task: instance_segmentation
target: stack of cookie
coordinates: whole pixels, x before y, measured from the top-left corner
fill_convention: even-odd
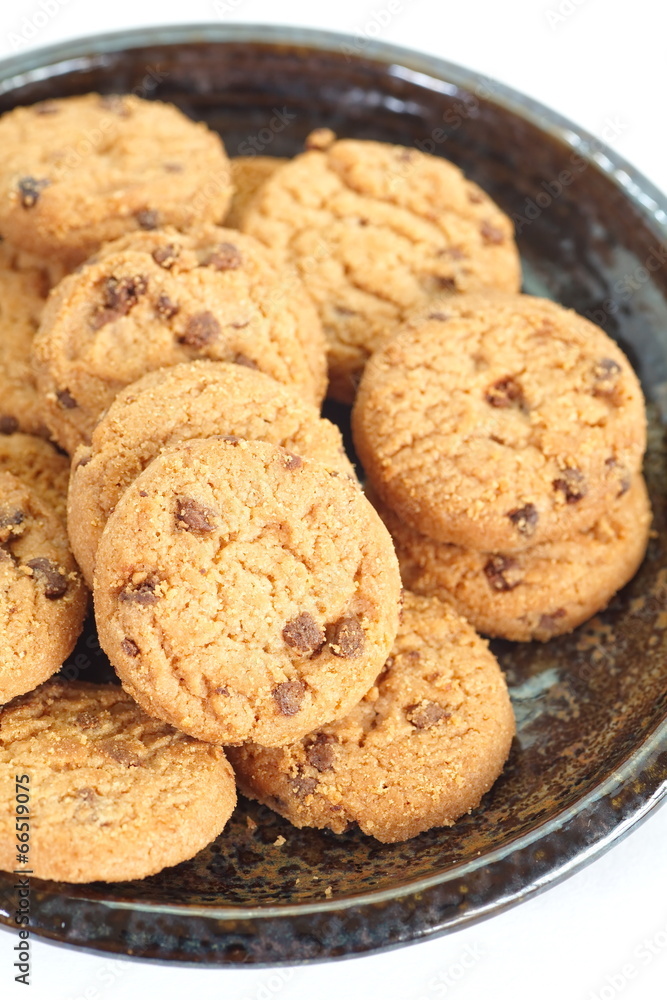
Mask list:
[[[640,469],[646,431],[641,393],[626,358],[602,332],[557,306],[519,296],[520,264],[510,222],[486,194],[449,162],[403,147],[342,139],[320,128],[293,161],[228,159],[219,137],[166,104],[88,95],[19,109],[0,120],[6,161],[0,170],[2,337],[8,347],[0,369],[0,539],[5,656],[0,667],[0,703],[20,694],[0,712],[0,867],[13,867],[10,774],[30,771],[38,812],[31,861],[36,874],[74,881],[142,877],[193,855],[222,830],[236,803],[235,785],[296,823],[344,831],[353,824],[385,843],[446,824],[475,807],[503,769],[515,728],[506,684],[497,662],[474,628],[514,638],[547,638],[584,620],[635,570],[647,539],[649,509]],[[82,624],[87,593],[76,564],[93,593],[98,636],[125,689],[47,680],[69,653]],[[381,516],[363,493],[337,427],[319,415],[325,393],[351,403],[361,382],[353,419],[355,437]]]
[[[445,311],[415,318],[400,334],[372,357],[366,368],[353,413],[354,440],[382,514],[393,535],[406,587],[447,600],[483,633],[515,640],[546,639],[570,631],[605,606],[616,591],[634,575],[645,553],[652,514],[640,468],[646,442],[646,418],[641,388],[627,358],[603,331],[578,315],[551,302],[530,297],[486,293],[452,300]]]

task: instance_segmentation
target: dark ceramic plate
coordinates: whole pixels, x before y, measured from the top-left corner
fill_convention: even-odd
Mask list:
[[[383,846],[355,832],[342,836],[294,828],[262,807],[242,801],[225,834],[193,860],[141,882],[76,886],[34,881],[31,914],[34,932],[62,942],[159,959],[225,964],[296,962],[374,951],[451,930],[497,912],[563,878],[605,850],[643,819],[667,791],[667,529],[663,499],[667,480],[661,415],[667,400],[667,201],[641,175],[579,129],[529,100],[465,70],[419,54],[369,43],[360,50],[351,38],[291,29],[217,25],[143,31],[89,39],[12,59],[0,67],[0,113],[17,104],[92,90],[139,93],[168,100],[222,132],[231,155],[251,149],[274,155],[294,155],[313,126],[330,125],[341,135],[395,141],[445,155],[457,162],[516,218],[528,291],[547,295],[596,319],[617,339],[636,365],[653,408],[647,474],[654,504],[656,533],[640,573],[603,614],[570,636],[542,645],[495,645],[510,683],[519,730],[506,772],[477,811],[449,830],[434,830],[405,844]],[[109,669],[88,633],[65,669],[66,677],[110,678]],[[0,877],[0,918],[11,924],[15,903],[12,876]]]

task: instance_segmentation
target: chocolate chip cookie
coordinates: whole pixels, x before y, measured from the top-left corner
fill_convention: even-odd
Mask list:
[[[237,231],[205,226],[185,235],[170,231],[134,234],[106,247],[94,258],[60,283],[49,299],[33,349],[39,386],[45,395],[47,419],[55,438],[71,455],[79,443],[89,443],[93,427],[119,390],[153,369],[206,357],[257,369],[294,388],[309,402],[319,405],[326,389],[326,364],[324,338],[317,314],[298,278],[285,272],[256,240]]]
[[[234,193],[229,211],[225,219],[225,225],[231,228],[240,228],[243,219],[261,186],[275,171],[282,164],[288,162],[286,158],[262,156],[242,156],[230,158],[231,176],[234,189]]]
[[[337,140],[329,130],[319,130],[310,138],[307,151],[277,169],[264,183],[243,218],[242,228],[294,262],[317,306],[329,343],[330,395],[347,403],[353,399],[361,372],[370,354],[386,341],[414,308],[431,301],[438,303],[460,293],[491,287],[513,292],[520,288],[520,265],[511,222],[479,187],[470,181],[451,162],[406,147],[361,140]]]
[[[356,822],[363,832],[385,843],[405,840],[435,826],[450,826],[457,818],[476,807],[502,771],[516,727],[503,674],[486,644],[457,613],[437,600],[407,593],[402,618],[394,647],[373,687],[345,718],[321,728],[289,746],[269,749],[250,744],[228,751],[243,793],[269,806],[298,826],[327,827],[340,834]]]
[[[645,554],[651,521],[651,508],[642,476],[636,476],[628,493],[610,503],[607,510],[588,530],[513,553],[483,552],[432,540],[414,531],[384,505],[376,504],[394,540],[404,585],[420,594],[436,596],[451,604],[485,635],[517,641],[548,640],[557,635],[568,633],[606,607],[613,595],[634,576]]]
[[[60,518],[65,527],[67,520],[67,500],[70,469],[70,463],[67,457],[56,449],[51,443],[40,438],[21,433],[14,433],[0,436],[0,472],[7,472],[11,473],[35,491],[40,497]]]
[[[26,791],[30,802],[30,871],[38,878],[77,883],[100,880],[109,882],[143,878],[194,856],[222,831],[236,804],[234,776],[221,748],[199,742],[146,715],[120,687],[53,680],[0,710],[0,868],[6,871],[16,870],[16,792]]]
[[[174,106],[129,95],[103,96],[93,94],[50,100],[12,110],[0,118],[0,145],[4,152],[0,169],[0,231],[16,246],[47,258],[53,256],[73,266],[86,259],[100,244],[133,230],[150,230],[171,225],[183,230],[200,223],[221,221],[229,207],[232,191],[229,163],[221,139],[203,124],[191,121]]]
[[[163,451],[126,490],[109,519],[98,547],[94,596],[99,639],[127,690],[150,713],[199,738],[232,745],[250,739],[263,745],[281,745],[348,711],[369,688],[392,647],[398,623],[399,572],[389,533],[360,490],[343,474],[266,443],[211,438],[190,441]]]
[[[316,459],[355,480],[354,469],[345,454],[339,429],[287,386],[280,385],[268,376],[238,364],[198,361],[152,372],[119,393],[93,433],[91,446],[82,446],[75,452],[69,496],[71,546],[86,580],[92,586],[96,550],[107,519],[127,487],[164,447],[193,438],[227,435],[278,444],[295,454]]]
[[[626,492],[640,467],[646,441],[646,422],[642,392],[628,359],[602,330],[570,310],[539,298],[494,294],[453,300],[449,310],[408,328],[373,356],[367,367],[353,412],[353,440],[370,481],[384,502],[414,529],[431,538],[485,551],[513,552],[588,529],[616,497]]]
[[[7,434],[19,430],[47,437],[48,431],[45,423],[43,402],[37,386],[31,363],[31,346],[39,324],[49,286],[45,272],[34,266],[20,268],[16,262],[16,255],[3,244],[0,248],[0,434]]]
[[[0,705],[32,689],[55,673],[72,650],[81,631],[87,607],[87,593],[69,548],[64,527],[56,516],[41,500],[36,492],[8,472],[0,472]]]

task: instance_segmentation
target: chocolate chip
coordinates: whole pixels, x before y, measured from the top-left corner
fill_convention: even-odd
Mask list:
[[[159,213],[155,210],[148,209],[137,212],[135,216],[138,224],[142,230],[151,231],[157,229],[159,225]]]
[[[159,599],[159,595],[155,593],[158,583],[157,579],[152,578],[148,578],[137,585],[130,583],[120,592],[119,597],[120,601],[136,603],[142,605],[152,605],[157,603]]]
[[[22,510],[15,508],[11,508],[9,509],[0,509],[0,529],[10,528],[22,524],[25,519],[25,514]]]
[[[161,317],[165,319],[172,319],[180,310],[180,306],[172,301],[167,295],[163,294],[158,296],[155,305],[155,312]]]
[[[621,373],[621,367],[617,362],[612,359],[606,358],[602,358],[595,363],[593,372],[594,376],[597,381],[605,381],[610,379],[614,379]]]
[[[448,276],[438,276],[435,278],[437,286],[444,290],[452,293],[457,291],[457,284],[455,278]]]
[[[222,437],[223,441],[227,443],[235,446],[239,444],[243,439],[241,437],[233,435],[226,435]]]
[[[72,409],[77,408],[78,404],[76,400],[67,389],[56,391],[56,398],[60,406],[64,409]]]
[[[320,649],[325,640],[325,635],[323,630],[309,613],[303,612],[286,624],[282,631],[283,638],[287,645],[301,653],[309,655]]]
[[[313,776],[305,776],[300,773],[290,780],[290,784],[296,796],[302,798],[313,793],[316,789],[319,783],[317,778]]]
[[[133,275],[119,278],[109,277],[106,281],[104,289],[104,306],[125,315],[136,305],[139,298],[147,292],[148,280],[144,275]]]
[[[507,592],[512,590],[521,583],[521,578],[517,579],[515,575],[518,565],[516,561],[510,557],[502,555],[494,555],[489,558],[484,566],[483,570],[492,589],[499,592]]]
[[[573,468],[567,468],[562,472],[560,477],[554,480],[552,484],[554,489],[563,493],[567,504],[572,504],[578,502],[586,495],[585,482],[585,478],[580,470]]]
[[[272,695],[276,702],[279,710],[283,715],[290,716],[297,714],[301,707],[306,688],[302,682],[298,681],[288,681],[280,684],[272,690]]]
[[[616,400],[616,395],[619,389],[618,382],[618,378],[622,370],[621,366],[615,361],[609,358],[601,358],[595,364],[593,370],[593,376],[594,380],[593,393],[596,396],[608,397],[610,402],[615,403],[620,403],[621,399]]]
[[[423,702],[406,707],[406,716],[409,722],[416,728],[420,730],[428,729],[435,725],[444,718],[449,717],[445,711],[439,704],[429,701],[421,701]]]
[[[287,452],[284,457],[284,462],[285,468],[291,471],[297,470],[303,466],[303,461],[301,457],[295,454]]]
[[[241,254],[239,250],[234,244],[227,242],[222,242],[215,247],[212,251],[206,262],[207,265],[221,271],[238,269],[243,263]]]
[[[0,434],[6,435],[10,435],[16,432],[19,428],[19,422],[15,417],[8,415],[2,415],[0,418]]]
[[[557,631],[559,628],[558,620],[563,618],[566,614],[566,610],[564,608],[560,608],[553,612],[548,614],[542,614],[539,620],[538,627],[541,631],[551,633]]]
[[[191,316],[188,320],[183,335],[179,338],[180,342],[197,349],[203,348],[219,337],[221,330],[219,322],[209,310]]]
[[[57,599],[63,597],[68,589],[68,584],[66,576],[57,567],[52,561],[46,558],[37,558],[27,562],[27,566],[33,570],[33,574],[42,580],[44,584],[44,592],[46,597],[50,599]]]
[[[483,199],[480,193],[473,191],[468,191],[468,198],[469,202],[474,204],[478,204],[482,203]]]
[[[123,652],[127,655],[133,658],[137,657],[140,652],[139,648],[135,642],[131,639],[126,637],[122,641],[120,645]]]
[[[231,696],[228,686],[219,686],[214,689],[214,693],[220,696],[229,697]]]
[[[535,531],[539,518],[538,512],[534,504],[529,503],[520,508],[516,508],[508,512],[507,516],[517,529],[520,534],[526,537],[530,537]]]
[[[177,499],[176,524],[177,528],[196,534],[208,533],[215,530],[215,525],[210,519],[215,517],[215,512],[210,508],[191,498],[186,497]]]
[[[504,243],[505,239],[505,235],[501,229],[485,221],[482,224],[480,228],[480,233],[485,244],[492,245],[498,245]]]
[[[451,318],[450,314],[442,312],[435,312],[428,315],[428,319],[431,319],[444,322],[447,321]]]
[[[308,762],[320,772],[333,769],[335,757],[335,752],[332,746],[338,742],[336,737],[328,734],[318,733],[314,740],[305,750],[305,755]]]
[[[446,247],[436,251],[436,256],[441,257],[445,257],[452,260],[461,260],[465,258],[465,254],[459,247]]]
[[[365,640],[365,633],[357,617],[348,617],[327,626],[326,631],[326,640],[333,654],[345,658],[353,658],[359,656],[364,648]]]
[[[619,488],[618,497],[625,495],[630,489],[632,482],[632,478],[627,468],[621,466],[615,457],[612,456],[606,460],[605,465],[611,470],[617,474],[619,482]]]
[[[525,402],[522,386],[514,376],[509,375],[493,383],[485,392],[485,400],[492,406],[498,408],[510,408],[514,406],[522,407]]]
[[[232,359],[232,363],[234,363],[254,370],[258,370],[258,366],[255,361],[254,361],[246,355],[240,352],[237,352]]]
[[[143,274],[118,278],[112,276],[106,279],[103,286],[103,303],[94,313],[91,320],[92,327],[96,330],[110,322],[127,315],[137,303],[139,298],[147,292],[148,280]]]
[[[156,248],[152,253],[153,260],[160,266],[166,269],[170,269],[177,260],[180,255],[180,248],[174,244],[168,244],[161,247]]]
[[[77,714],[75,721],[77,725],[84,730],[94,728],[97,726],[98,721],[98,717],[95,713],[88,711],[83,711]]]
[[[107,756],[113,760],[125,766],[134,767],[141,765],[141,760],[139,756],[121,741],[114,739],[108,739],[97,742],[97,747]]]
[[[31,208],[35,206],[39,199],[42,191],[52,183],[47,179],[38,179],[28,176],[19,180],[18,185],[21,205],[25,208]]]

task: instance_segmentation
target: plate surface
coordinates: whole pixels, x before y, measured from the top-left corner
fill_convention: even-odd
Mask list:
[[[646,180],[599,143],[553,113],[498,84],[442,61],[371,42],[360,51],[352,38],[295,29],[210,25],[100,36],[14,58],[0,65],[0,113],[17,104],[92,90],[135,93],[170,101],[222,132],[230,154],[294,155],[313,126],[329,125],[341,135],[399,142],[452,158],[516,219],[525,272],[525,290],[554,298],[599,322],[621,345],[638,369],[651,405],[651,439],[646,469],[655,512],[655,535],[638,576],[601,615],[572,634],[543,645],[493,644],[509,679],[519,730],[506,771],[476,812],[449,830],[432,831],[404,844],[384,846],[362,835],[299,831],[263,807],[242,800],[224,835],[194,859],[141,882],[76,886],[32,881],[32,931],[66,943],[164,960],[226,964],[295,962],[339,957],[399,945],[489,916],[568,875],[626,834],[667,792],[667,531],[664,502],[667,466],[662,423],[667,397],[667,201]],[[63,671],[68,678],[111,679],[110,669],[89,630]],[[13,926],[14,877],[0,873],[0,920]],[[344,425],[348,414],[338,407],[333,414]]]

